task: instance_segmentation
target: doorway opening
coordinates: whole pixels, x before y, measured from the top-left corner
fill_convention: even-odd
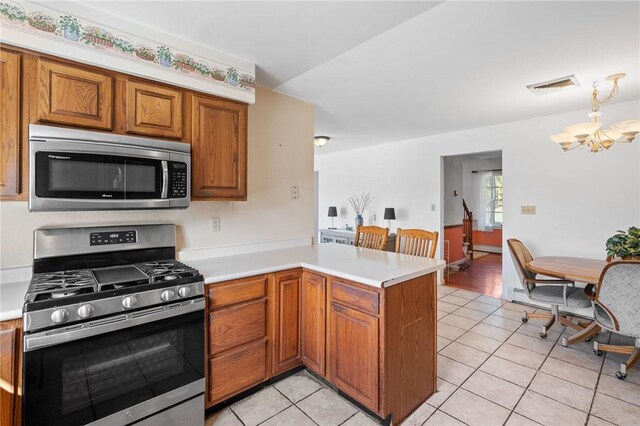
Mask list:
[[[443,240],[444,256],[448,265],[444,275],[445,284],[451,286],[481,293],[494,297],[502,297],[502,260],[503,194],[502,151],[490,151],[470,154],[443,157]]]

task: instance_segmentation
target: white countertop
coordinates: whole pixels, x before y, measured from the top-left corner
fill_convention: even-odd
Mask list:
[[[5,283],[0,284],[0,321],[15,319],[22,317],[22,310],[24,302],[24,298],[26,294],[29,283],[29,281],[17,281],[19,282]]]
[[[188,261],[189,265],[199,270],[203,275],[207,284],[302,267],[308,269],[380,288],[389,286],[430,273],[444,269],[445,261],[418,257],[331,243],[287,249],[275,250],[247,254]],[[0,321],[20,318],[29,281],[0,284]]]
[[[444,269],[446,261],[412,256],[377,250],[366,249],[347,245],[329,243],[296,248],[269,251],[247,254],[189,261],[189,265],[199,270],[203,275],[207,284],[300,267],[343,278],[380,288],[389,286],[430,273]]]

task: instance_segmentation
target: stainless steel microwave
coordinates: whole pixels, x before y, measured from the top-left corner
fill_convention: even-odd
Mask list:
[[[155,209],[186,209],[190,203],[191,165],[190,145],[186,143],[165,141],[153,139],[39,125],[29,125],[30,171],[29,211],[40,211]]]

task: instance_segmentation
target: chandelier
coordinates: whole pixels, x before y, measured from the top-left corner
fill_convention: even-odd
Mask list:
[[[592,107],[592,112],[588,114],[592,121],[582,123],[574,124],[564,128],[563,132],[549,136],[552,141],[560,144],[563,150],[567,151],[578,147],[585,148],[594,153],[610,149],[614,143],[628,143],[632,142],[640,131],[640,120],[634,119],[612,124],[608,129],[602,130],[600,105],[607,103],[619,93],[618,81],[625,77],[626,73],[619,73],[607,77],[606,80],[613,82],[613,86],[608,96],[602,99],[598,99],[599,93],[597,81],[593,83],[593,92],[591,97]]]

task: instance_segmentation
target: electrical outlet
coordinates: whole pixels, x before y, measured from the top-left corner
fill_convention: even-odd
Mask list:
[[[299,197],[299,188],[296,186],[291,186],[291,198],[294,199],[298,199]]]
[[[221,222],[219,217],[212,217],[212,232],[219,232],[221,229]]]
[[[536,213],[536,206],[534,205],[522,205],[521,208],[521,214],[526,215],[535,215]]]

